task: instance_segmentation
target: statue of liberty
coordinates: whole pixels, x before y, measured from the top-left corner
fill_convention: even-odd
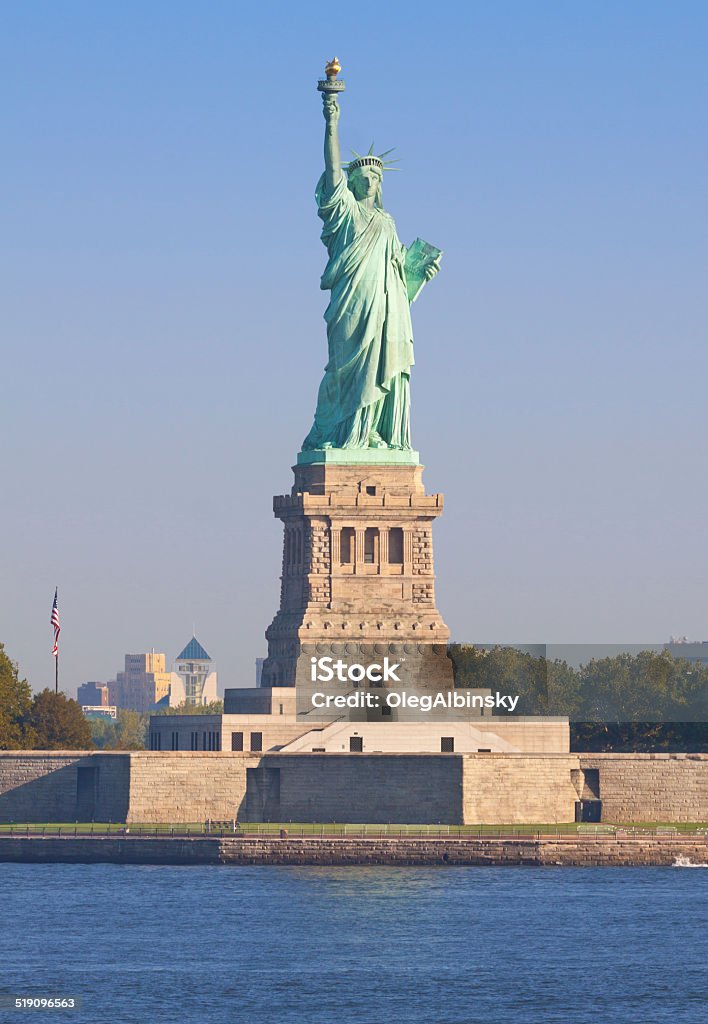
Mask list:
[[[321,83],[325,124],[325,170],[316,188],[317,211],[324,224],[321,237],[329,256],[320,287],[332,293],[325,315],[328,340],[328,361],[319,390],[313,427],[303,443],[303,451],[328,448],[351,449],[372,448],[410,450],[410,374],[414,359],[410,306],[423,284],[438,272],[441,252],[418,238],[408,250],[399,242],[393,218],[383,210],[381,190],[386,154],[355,155],[343,174],[338,135],[339,107],[336,94],[344,85],[335,78],[340,68],[336,59],[326,67],[328,80]]]

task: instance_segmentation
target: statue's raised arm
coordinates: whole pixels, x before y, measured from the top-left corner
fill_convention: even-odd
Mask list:
[[[325,167],[325,176],[327,189],[330,193],[340,181],[342,176],[340,149],[338,133],[338,125],[340,110],[336,95],[323,93],[323,112],[326,124],[325,131],[324,153]]]
[[[338,96],[344,89],[344,83],[336,77],[341,68],[336,58],[325,67],[326,79],[319,81],[326,127],[324,148],[325,170],[316,189],[318,213],[323,223],[322,240],[328,250],[328,262],[320,286],[332,294],[326,314],[329,356],[319,391],[314,424],[303,444],[304,452],[332,449],[392,449],[391,459],[416,461],[410,438],[410,373],[414,360],[410,305],[421,289],[438,271],[441,251],[418,238],[407,251],[398,238],[393,218],[383,209],[382,183],[385,170],[392,169],[384,160],[387,154],[375,155],[372,146],[367,154],[356,154],[342,171],[338,131],[339,112]]]
[[[338,94],[344,91],[344,82],[337,79],[341,66],[336,56],[324,66],[326,78],[319,81],[318,88],[323,97],[323,112],[326,124],[324,149],[325,169],[325,182],[327,191],[331,193],[341,180],[343,176],[338,133],[338,125],[340,110],[337,99]]]

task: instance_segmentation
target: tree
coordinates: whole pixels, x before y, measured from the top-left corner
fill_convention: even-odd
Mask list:
[[[93,740],[99,748],[110,750],[138,750],[145,749],[149,719],[149,715],[126,709],[118,709],[117,719],[103,718],[92,719],[90,726]]]
[[[642,651],[635,655],[625,653],[612,657],[593,659],[579,670],[583,697],[580,713],[585,715],[585,720],[608,722],[671,721],[681,716],[690,694],[691,673],[689,663],[676,661],[669,652]]]
[[[98,749],[114,749],[114,744],[117,732],[117,722],[112,718],[100,716],[102,717],[92,718],[88,719],[92,740]]]
[[[567,712],[549,709],[549,680],[552,669],[556,692],[570,688],[568,681],[573,679],[572,671],[563,663],[550,663],[544,658],[510,647],[497,646],[489,650],[479,649],[471,645],[450,645],[449,652],[454,668],[455,686],[459,687],[497,691],[520,698],[513,714],[519,715],[562,714]],[[503,715],[504,711],[500,710],[496,714]]]
[[[194,705],[184,702],[178,706],[165,708],[155,712],[155,714],[164,715],[210,715],[223,714],[223,701],[216,700],[204,705]]]
[[[561,661],[551,662],[512,648],[497,647],[487,651],[470,646],[452,644],[448,650],[454,665],[456,686],[495,690],[520,696],[515,714],[568,716],[571,726],[571,750],[576,751],[705,752],[708,748],[708,668],[675,658],[668,652],[642,651],[593,660],[577,669]]]
[[[150,715],[126,709],[119,709],[118,712],[115,749],[145,749]]]
[[[20,680],[17,666],[5,653],[4,645],[0,642],[0,749],[20,749],[34,746],[35,737],[29,722],[31,706],[31,692],[29,684],[25,679]]]
[[[79,704],[74,700],[69,699],[62,693],[55,693],[47,688],[34,696],[29,720],[36,734],[35,747],[39,749],[90,749],[94,747],[89,723],[86,719]]]
[[[624,653],[612,658],[594,659],[580,668],[582,700],[572,728],[574,750],[618,751],[694,752],[705,751],[708,745],[708,669],[674,657],[668,652],[643,651],[634,656]]]

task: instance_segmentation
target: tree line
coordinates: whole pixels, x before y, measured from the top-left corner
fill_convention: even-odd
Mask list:
[[[550,660],[504,646],[486,650],[469,645],[450,644],[456,687],[487,689],[520,696],[514,715],[567,715],[571,724],[571,749],[575,751],[708,752],[708,667],[672,657],[671,653],[646,651],[592,660],[577,669],[560,660]],[[117,719],[86,720],[78,702],[48,689],[34,695],[0,642],[0,749],[82,749],[135,750],[146,749],[150,714],[222,714],[224,705],[220,700],[201,707],[185,705],[146,714],[119,708]]]
[[[113,750],[141,750],[147,747],[150,714],[220,714],[223,710],[223,702],[217,701],[199,707],[183,704],[178,707],[147,713],[118,708],[116,720],[105,718],[87,720],[78,702],[48,688],[33,696],[28,680],[20,678],[17,665],[9,658],[0,642],[0,750],[42,750],[57,749],[80,750],[98,749]]]
[[[0,749],[90,749],[94,747],[90,726],[77,702],[68,698],[63,694],[46,689],[33,696],[28,681],[19,677],[17,665],[11,661],[5,652],[4,645],[0,642]]]
[[[97,748],[107,750],[138,750],[147,749],[150,717],[156,715],[211,715],[223,713],[223,702],[217,700],[205,705],[197,706],[184,703],[178,706],[144,713],[126,709],[117,709],[117,719],[103,718],[91,720],[91,736]]]
[[[675,657],[669,652],[642,651],[637,654],[622,653],[616,656],[594,659],[576,668],[561,660],[551,660],[508,647],[496,647],[488,651],[469,645],[451,644],[449,648],[457,687],[489,689],[519,696],[514,716],[537,715],[567,716],[571,724],[571,749],[575,751],[708,752],[708,667]]]

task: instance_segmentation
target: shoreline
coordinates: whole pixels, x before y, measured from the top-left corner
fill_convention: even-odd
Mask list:
[[[309,836],[301,837],[253,836],[184,838],[186,837],[96,836],[0,836],[0,863],[89,863],[258,866],[546,866],[589,867],[708,866],[708,836],[584,836],[509,838],[450,837],[438,838]]]

